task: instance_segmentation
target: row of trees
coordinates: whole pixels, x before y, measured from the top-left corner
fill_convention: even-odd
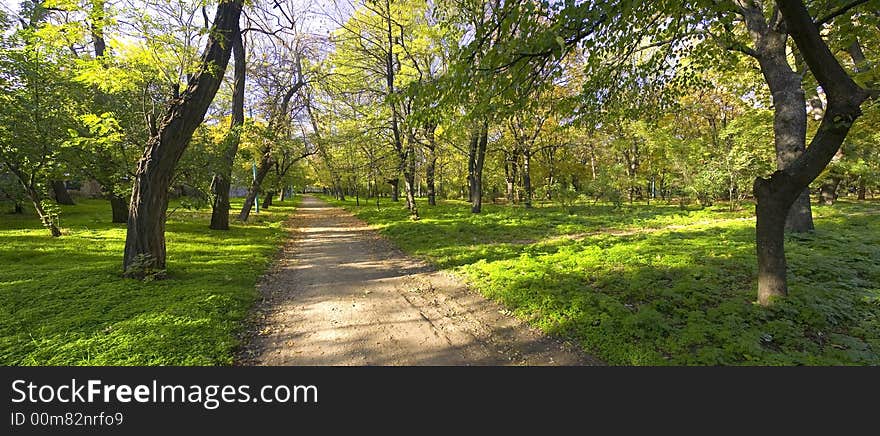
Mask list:
[[[783,231],[811,231],[810,185],[826,203],[851,190],[862,199],[879,186],[878,113],[870,98],[877,82],[878,1],[714,0],[691,2],[572,2],[468,0],[374,0],[326,5],[222,0],[215,4],[149,0],[28,1],[17,12],[0,16],[7,28],[0,47],[2,99],[0,139],[4,178],[0,182],[9,197],[28,198],[54,236],[60,234],[45,196],[63,178],[97,179],[113,206],[113,217],[128,224],[124,267],[134,277],[165,266],[164,227],[170,192],[185,192],[212,203],[211,229],[228,229],[230,185],[249,187],[239,220],[247,220],[258,192],[267,199],[306,178],[330,187],[337,196],[400,198],[414,220],[420,216],[416,198],[424,195],[430,208],[440,198],[465,198],[479,214],[485,199],[532,206],[536,202],[694,200],[704,205],[725,199],[734,209],[746,198],[756,199],[760,303],[786,293]]]
[[[165,268],[164,226],[170,195],[182,197],[182,206],[213,205],[211,229],[229,229],[229,186],[251,186],[239,218],[246,222],[257,194],[267,185],[264,207],[270,205],[273,193],[283,194],[302,172],[295,163],[315,152],[316,146],[302,134],[296,114],[304,107],[304,87],[313,71],[305,57],[314,57],[315,39],[301,33],[302,26],[292,20],[277,26],[269,5],[253,4],[244,16],[241,1],[208,5],[181,1],[95,2],[24,1],[19,9],[0,13],[3,30],[0,52],[0,85],[3,89],[0,116],[0,165],[2,197],[11,201],[19,213],[27,200],[53,236],[61,236],[56,203],[68,197],[62,180],[96,180],[111,205],[113,222],[128,223],[124,265],[126,273],[134,277]],[[256,181],[251,174],[251,163],[258,166]],[[235,66],[225,73],[231,57]]]
[[[525,1],[454,0],[438,2],[414,1],[366,1],[340,20],[325,67],[331,76],[320,87],[322,110],[335,115],[327,121],[339,141],[359,145],[330,151],[348,159],[348,166],[325,167],[318,177],[337,193],[374,196],[385,190],[395,199],[401,183],[412,218],[419,218],[413,198],[423,191],[432,205],[437,194],[468,199],[477,214],[485,197],[530,206],[539,198],[570,204],[576,198],[615,201],[692,198],[706,205],[723,198],[735,209],[746,198],[756,199],[760,303],[765,304],[787,292],[783,232],[813,230],[810,184],[821,201],[829,204],[842,192],[855,192],[861,200],[878,187],[877,108],[868,102],[877,74],[878,13],[876,1],[820,2],[739,0],[680,3],[621,1],[577,4]]]

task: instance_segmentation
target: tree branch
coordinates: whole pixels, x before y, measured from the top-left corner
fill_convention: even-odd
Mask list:
[[[820,28],[835,18],[860,5],[868,2],[870,0],[854,0],[848,4],[838,9],[819,19],[814,22],[816,27]]]
[[[776,0],[783,14],[790,34],[811,71],[828,96],[830,101],[835,98],[847,98],[851,96],[861,96],[866,92],[854,82],[840,64],[819,34],[819,29],[814,24],[804,3],[800,0]]]

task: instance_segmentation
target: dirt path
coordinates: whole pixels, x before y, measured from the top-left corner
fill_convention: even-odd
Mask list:
[[[469,290],[456,279],[404,254],[362,222],[343,209],[331,207],[315,197],[305,196],[292,221],[297,229],[273,268],[258,285],[264,298],[255,312],[255,326],[246,339],[248,344],[237,359],[243,365],[587,365],[600,363],[570,345],[548,338],[509,315],[502,307]]]

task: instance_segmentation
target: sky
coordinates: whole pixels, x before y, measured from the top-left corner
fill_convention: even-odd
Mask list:
[[[352,9],[352,2],[357,0],[278,0],[282,3],[290,5],[294,10],[302,10],[307,8],[312,11],[307,17],[304,25],[303,30],[309,33],[324,34],[331,32],[339,27],[336,23],[342,17],[346,17]],[[17,13],[20,7],[21,0],[0,0],[0,8],[6,12]],[[265,0],[270,3],[273,0]],[[114,3],[113,0],[109,3]]]

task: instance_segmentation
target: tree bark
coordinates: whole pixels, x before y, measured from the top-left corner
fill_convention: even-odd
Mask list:
[[[63,181],[54,180],[50,182],[53,192],[53,196],[55,200],[58,204],[67,205],[73,205],[75,204],[72,198],[67,190],[65,185]]]
[[[758,271],[758,303],[765,306],[772,304],[773,300],[787,295],[786,259],[784,249],[785,219],[785,211],[788,207],[780,197],[772,192],[773,187],[770,182],[760,178],[754,184],[754,192],[757,199],[756,210],[756,240]]]
[[[865,201],[866,199],[867,187],[865,178],[862,176],[860,178],[857,190],[857,199],[861,201]]]
[[[276,193],[272,191],[268,191],[264,197],[264,199],[261,207],[264,209],[268,209],[272,204],[272,200],[275,194]]]
[[[211,186],[213,197],[211,222],[209,228],[213,230],[229,230],[229,195],[234,159],[240,145],[241,129],[244,123],[244,98],[246,75],[245,52],[242,38],[240,33],[232,33],[232,55],[234,59],[234,75],[232,106],[232,113],[230,129],[226,139],[226,148],[221,163],[221,170],[214,175]]]
[[[188,145],[195,130],[202,121],[219,87],[230,56],[233,35],[239,32],[239,21],[243,0],[227,0],[219,4],[198,71],[193,75],[182,95],[171,101],[165,118],[155,134],[148,140],[144,153],[137,166],[129,210],[123,268],[127,277],[143,277],[147,269],[164,269],[166,265],[165,224],[168,201],[168,190],[176,165]]]
[[[109,196],[112,214],[112,223],[126,223],[129,213],[128,204],[124,198],[112,193]]]

